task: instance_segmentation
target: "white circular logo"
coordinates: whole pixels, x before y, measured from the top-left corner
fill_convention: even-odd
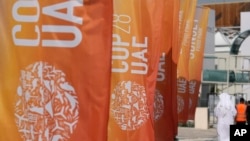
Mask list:
[[[154,117],[155,121],[159,120],[162,116],[164,112],[164,99],[159,90],[155,90],[154,105]]]
[[[177,103],[178,105],[177,106],[178,110],[177,108],[178,113],[182,112],[184,108],[184,101],[182,97],[181,96],[177,96]]]
[[[111,99],[111,113],[116,122],[122,130],[135,130],[142,126],[149,118],[149,112],[148,110],[146,92],[144,86],[142,86],[134,82],[128,81],[121,81],[121,82],[117,84],[113,91]]]
[[[37,62],[31,65],[30,65],[21,71],[20,83],[17,89],[17,95],[18,95],[15,107],[15,117],[16,123],[18,130],[22,137],[26,141],[67,141],[70,137],[77,125],[79,115],[78,111],[79,107],[77,97],[74,88],[66,80],[65,75],[62,71],[57,69],[53,66],[51,66],[44,62]]]

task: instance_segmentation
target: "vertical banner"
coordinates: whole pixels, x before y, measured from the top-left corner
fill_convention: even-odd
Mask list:
[[[178,110],[177,93],[177,77],[174,76],[177,76],[177,64],[179,59],[180,51],[180,46],[179,42],[181,42],[178,40],[180,35],[180,30],[175,30],[178,29],[179,29],[179,20],[176,19],[179,18],[180,5],[180,1],[174,1],[174,16],[175,18],[173,19],[172,38],[172,49],[170,57],[172,58],[172,61],[171,66],[169,70],[171,70],[171,75],[172,73],[171,79],[172,81],[170,82],[174,84],[171,84],[172,90],[171,88],[172,98],[172,109],[173,109],[171,114],[173,115],[173,119],[171,119],[175,122],[173,122],[174,126],[174,135],[177,136],[178,132]],[[167,72],[166,74],[168,74]]]
[[[163,33],[164,40],[164,44],[162,50],[162,54],[160,58],[158,71],[156,88],[155,93],[154,109],[155,129],[155,141],[173,141],[177,133],[177,115],[176,84],[176,69],[176,64],[178,64],[174,61],[178,58],[179,51],[176,51],[178,48],[178,29],[177,32],[179,20],[178,17],[179,13],[179,1],[165,0],[164,9]],[[175,54],[173,50],[178,53]]]
[[[188,117],[189,120],[194,120],[195,110],[196,109],[199,92],[199,90],[201,82],[201,75],[203,63],[203,60],[205,45],[207,30],[209,14],[210,9],[205,7],[197,7],[196,9],[194,21],[192,38],[191,45],[190,53],[189,66],[189,99],[190,101]]]
[[[0,123],[0,141],[92,141],[103,141],[107,140],[107,130],[110,93],[112,30],[112,6],[113,4],[111,0],[95,0],[91,1],[77,0],[10,0],[6,1],[2,0],[0,3],[0,27],[1,31],[0,46]]]
[[[181,36],[179,36],[179,41],[182,41],[184,31],[186,25],[185,22],[188,16],[188,12],[186,11],[189,11],[189,7],[191,2],[192,4],[191,0],[180,0],[180,4],[179,17],[179,27],[180,35],[183,35]]]
[[[158,66],[160,55],[160,49],[163,44],[162,28],[163,12],[163,0],[156,1],[150,0],[147,1],[143,0],[129,0],[125,1],[121,0],[114,0],[113,34],[113,40],[112,71],[110,107],[110,116],[108,128],[108,141],[154,141],[154,119],[153,112],[154,96]]]
[[[187,4],[190,6],[186,9],[185,9],[184,13],[185,18],[182,24],[184,24],[184,29],[180,31],[180,36],[183,36],[180,42],[180,54],[177,66],[177,91],[178,111],[178,118],[179,122],[185,124],[188,118],[188,112],[189,108],[188,107],[189,103],[188,90],[188,68],[189,58],[189,54],[191,43],[192,34],[193,22],[195,13],[196,5],[197,1],[195,0]]]

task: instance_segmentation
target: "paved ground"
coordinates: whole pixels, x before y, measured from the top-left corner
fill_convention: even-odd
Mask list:
[[[187,127],[178,127],[178,135],[177,137],[179,141],[218,141],[217,139],[217,135],[216,128],[210,128],[206,130],[207,129],[199,129]]]

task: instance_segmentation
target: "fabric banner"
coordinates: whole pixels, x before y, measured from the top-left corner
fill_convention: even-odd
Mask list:
[[[153,112],[154,96],[158,66],[160,55],[160,49],[163,44],[162,28],[163,12],[163,0],[154,1],[150,0],[149,1],[141,0],[133,1],[135,0],[127,0],[126,2],[122,0],[115,0],[114,3],[113,32],[113,44],[111,88],[110,111],[110,116],[108,128],[108,141],[154,141],[154,119]]]
[[[182,41],[184,31],[186,25],[185,23],[188,17],[189,7],[190,9],[190,3],[192,3],[191,0],[180,0],[180,4],[179,17],[179,27],[180,35],[183,35],[181,36],[179,36],[179,41]]]
[[[179,48],[178,44],[178,29],[177,32],[179,20],[178,18],[179,12],[179,1],[166,0],[164,6],[164,20],[163,29],[164,45],[162,49],[162,54],[160,58],[157,78],[157,82],[156,86],[154,107],[155,129],[155,141],[173,141],[177,133],[177,111],[176,88],[176,73],[176,64],[178,56],[179,52],[177,49]],[[171,53],[175,51],[177,53]]]
[[[107,130],[109,107],[110,91],[112,31],[112,6],[113,4],[111,0],[95,0],[91,1],[75,0],[7,0],[0,0],[0,29],[1,33],[0,44],[0,129],[0,140],[3,141],[96,141],[105,141],[107,138]]]
[[[196,9],[194,21],[192,38],[191,45],[190,53],[189,66],[189,99],[190,101],[188,117],[189,120],[194,120],[195,112],[196,109],[199,92],[201,81],[201,75],[203,64],[203,60],[205,44],[207,31],[208,22],[209,14],[210,9],[205,7],[197,7]]]
[[[184,123],[185,124],[188,118],[188,112],[189,108],[188,107],[189,103],[188,88],[188,68],[189,58],[189,54],[191,43],[192,33],[193,23],[195,12],[197,0],[193,0],[192,2],[188,3],[188,7],[183,13],[185,18],[184,19],[182,24],[184,25],[184,29],[181,28],[180,32],[180,36],[184,36],[181,38],[180,45],[180,54],[177,66],[177,89],[178,115],[178,119],[180,123]]]
[[[172,78],[171,76],[172,82],[170,83],[174,83],[172,85],[172,98],[171,98],[173,103],[172,105],[172,109],[173,109],[171,114],[173,115],[174,131],[175,136],[177,136],[178,132],[178,110],[177,93],[177,77],[174,76],[177,76],[177,64],[179,59],[180,51],[180,42],[179,44],[180,29],[179,31],[175,29],[179,29],[179,20],[178,20],[175,18],[179,17],[180,5],[180,1],[174,1],[174,14],[175,20],[174,18],[173,21],[173,25],[172,32],[173,30],[172,37],[172,49],[170,57],[172,57],[172,63],[170,71],[171,69]]]

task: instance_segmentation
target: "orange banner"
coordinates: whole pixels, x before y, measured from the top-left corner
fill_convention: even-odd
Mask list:
[[[188,17],[188,13],[190,6],[191,2],[192,4],[191,0],[180,0],[180,4],[179,17],[178,15],[179,19],[179,29],[181,37],[180,35],[179,37],[179,41],[182,41],[183,37],[184,30],[186,25],[185,23]]]
[[[164,11],[163,35],[164,39],[164,44],[161,57],[159,63],[156,88],[155,95],[154,109],[155,127],[155,141],[173,141],[177,133],[177,114],[176,85],[176,70],[176,60],[180,51],[176,51],[179,48],[178,43],[178,29],[177,32],[179,20],[178,17],[179,13],[179,1],[165,0]],[[176,54],[171,52],[179,52]]]
[[[205,7],[197,7],[196,10],[193,28],[193,31],[191,45],[190,53],[189,66],[189,98],[190,102],[189,109],[189,115],[188,119],[190,120],[194,120],[195,111],[196,109],[199,92],[201,80],[201,74],[202,70],[203,62],[204,51],[208,24],[209,12],[210,9]]]
[[[184,29],[181,28],[180,32],[180,36],[184,36],[181,38],[180,45],[180,54],[177,66],[177,91],[178,109],[178,119],[180,123],[184,123],[185,124],[188,118],[188,112],[189,108],[188,107],[189,103],[188,88],[188,79],[189,81],[188,73],[189,53],[191,44],[192,30],[194,17],[195,13],[196,5],[197,1],[195,0],[191,1],[193,2],[188,3],[188,7],[184,12],[184,17],[185,17],[182,24],[184,25]]]
[[[0,140],[3,141],[56,141],[60,140],[69,141],[103,141],[107,140],[107,125],[109,108],[110,90],[112,31],[112,0],[104,0],[85,1],[77,0],[10,0],[6,1],[2,0],[0,3],[0,27],[1,31],[0,46],[0,131]]]
[[[108,127],[109,131],[108,136],[108,141],[154,141],[154,125],[153,112],[154,96],[158,66],[160,55],[160,50],[163,44],[162,27],[164,0],[153,1],[137,0],[138,1],[130,0],[125,1],[121,0],[115,0],[114,3],[113,32],[113,44],[112,67],[111,100],[110,98],[110,118]]]

